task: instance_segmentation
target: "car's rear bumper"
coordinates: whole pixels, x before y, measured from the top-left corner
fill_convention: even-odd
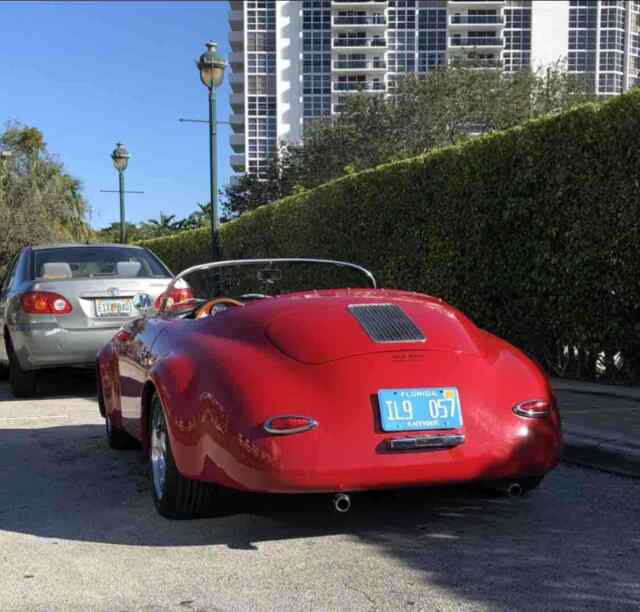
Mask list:
[[[14,351],[22,368],[28,370],[66,366],[80,366],[95,367],[96,355],[100,348],[108,342],[119,329],[119,325],[107,328],[93,329],[68,330],[50,323],[40,325],[32,324],[25,326],[17,326],[10,331]]]
[[[200,478],[219,483],[232,488],[271,493],[314,493],[369,490],[523,478],[529,476],[541,476],[556,466],[561,459],[562,441],[560,429],[548,421],[544,423],[532,423],[525,429],[521,427],[520,435],[489,450],[485,444],[469,439],[455,448],[406,451],[381,451],[379,446],[372,454],[339,462],[317,455],[316,462],[295,461],[295,457],[278,457],[270,453],[267,446],[252,445],[246,439],[244,451],[253,456],[240,465],[233,461],[225,462],[224,453],[213,453],[219,464],[206,460]]]

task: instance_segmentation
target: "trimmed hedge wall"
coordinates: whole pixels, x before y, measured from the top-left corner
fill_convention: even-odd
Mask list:
[[[460,308],[480,325],[520,346],[557,375],[640,383],[640,93],[639,89],[598,106],[591,104],[422,156],[351,175],[254,211],[222,226],[221,237],[225,258],[296,256],[325,257],[352,261],[373,270],[381,286],[403,288],[437,295]],[[144,242],[175,270],[210,259],[208,228]]]

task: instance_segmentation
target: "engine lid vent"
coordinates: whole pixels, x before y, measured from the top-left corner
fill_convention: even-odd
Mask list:
[[[413,342],[425,342],[426,338],[414,323],[397,304],[352,304],[347,307],[355,318],[373,342],[378,343]]]

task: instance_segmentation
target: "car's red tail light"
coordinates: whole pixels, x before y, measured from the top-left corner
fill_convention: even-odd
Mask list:
[[[61,315],[70,313],[73,310],[71,304],[62,296],[56,293],[43,291],[35,291],[22,294],[20,300],[23,311],[29,314],[48,314]]]
[[[304,432],[317,427],[318,423],[313,419],[308,417],[296,415],[280,415],[269,419],[264,424],[263,428],[265,432],[278,435],[284,435]]]
[[[513,406],[513,411],[516,415],[527,418],[543,418],[548,416],[551,411],[551,404],[549,401],[538,399],[534,399],[521,402]]]
[[[174,287],[171,291],[162,293],[155,301],[154,306],[155,310],[161,310],[163,307],[168,309],[176,304],[193,299],[193,294],[191,288],[178,288]]]

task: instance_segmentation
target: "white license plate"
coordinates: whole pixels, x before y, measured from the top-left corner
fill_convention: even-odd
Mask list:
[[[96,302],[96,313],[97,317],[131,316],[132,312],[132,301],[129,299],[98,299]]]

